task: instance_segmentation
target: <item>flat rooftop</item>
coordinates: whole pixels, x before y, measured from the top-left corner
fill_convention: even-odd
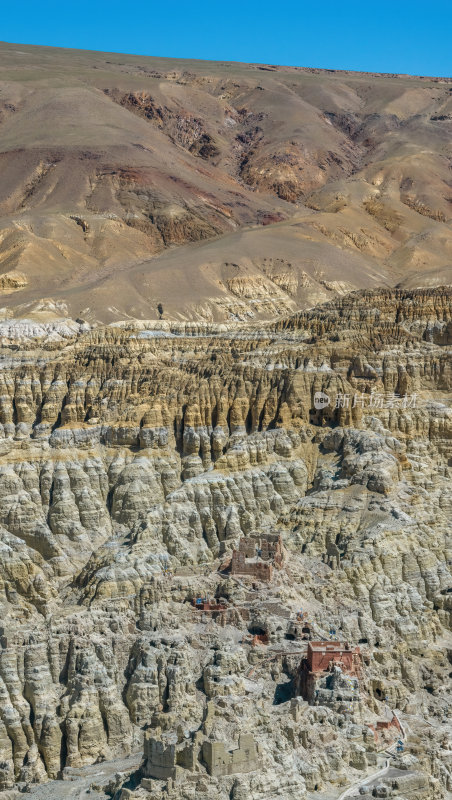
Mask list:
[[[310,648],[314,651],[353,651],[354,648],[347,642],[329,641],[309,641],[308,644],[308,648]]]

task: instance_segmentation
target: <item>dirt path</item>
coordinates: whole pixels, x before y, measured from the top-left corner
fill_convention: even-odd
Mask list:
[[[142,751],[126,758],[85,767],[78,769],[67,769],[67,779],[51,781],[43,784],[34,785],[26,792],[22,796],[31,800],[108,800],[108,796],[103,791],[89,790],[90,785],[95,784],[101,786],[106,784],[119,772],[132,771],[138,767],[142,759]]]
[[[391,771],[398,775],[399,770],[390,767],[390,763],[396,749],[396,744],[392,745],[384,751],[387,755],[384,766],[362,780],[356,782],[347,789],[339,796],[338,800],[344,800],[349,797],[358,793],[361,787],[367,787],[373,783],[379,778],[388,775]],[[406,740],[406,730],[399,717],[395,712],[392,712],[397,718],[399,722],[401,730],[401,739]]]

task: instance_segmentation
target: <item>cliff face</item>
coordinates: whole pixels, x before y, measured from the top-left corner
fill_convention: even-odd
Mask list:
[[[161,302],[167,318],[208,321],[267,319],[336,298],[348,291],[385,285],[409,288],[450,284],[452,240],[449,174],[452,113],[451,80],[393,75],[375,75],[246,64],[231,64],[72,51],[2,43],[0,47],[0,171],[0,303],[15,316],[26,317],[48,299],[66,306],[63,313],[97,322],[155,318]]]
[[[439,798],[452,789],[444,738],[451,651],[450,548],[452,433],[452,291],[445,288],[413,291],[389,290],[356,293],[272,324],[130,323],[93,329],[69,320],[43,328],[32,322],[3,325],[0,380],[0,534],[2,635],[0,653],[0,788],[57,778],[64,771],[141,751],[143,727],[196,731],[230,746],[244,730],[257,736],[261,771],[219,778],[208,776],[200,761],[194,772],[197,797],[256,798],[269,789],[281,798],[309,797],[314,788],[329,791],[363,777],[374,762],[377,745],[369,728],[390,709],[398,709],[411,731],[410,758],[403,767],[426,780],[421,798]],[[356,708],[289,704],[305,642],[292,633],[301,607],[315,638],[329,638],[330,631],[361,646],[365,657]],[[287,557],[269,585],[218,573],[243,535],[277,531],[281,533]],[[228,610],[215,621],[191,609],[190,599],[207,596],[224,598]],[[112,789],[122,797],[159,797],[159,786],[135,789],[119,779]],[[249,640],[257,633],[266,633],[270,644],[252,647]],[[174,796],[186,798],[191,789],[183,782]]]

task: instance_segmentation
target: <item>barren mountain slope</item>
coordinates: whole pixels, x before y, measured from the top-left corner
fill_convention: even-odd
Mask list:
[[[48,297],[61,309],[94,321],[155,317],[160,302],[168,318],[216,320],[285,314],[355,288],[371,288],[378,285],[431,286],[452,282],[451,182],[452,80],[350,73],[245,64],[209,63],[4,44],[0,45],[0,303],[8,312],[28,317]]]

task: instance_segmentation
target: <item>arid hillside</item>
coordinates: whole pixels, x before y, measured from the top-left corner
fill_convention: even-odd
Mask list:
[[[68,315],[94,322],[156,318],[160,302],[166,319],[217,321],[284,316],[355,289],[396,286],[406,289],[452,283],[452,187],[451,183],[452,79],[325,71],[268,65],[199,62],[5,44],[0,46],[0,304],[9,316]]]

